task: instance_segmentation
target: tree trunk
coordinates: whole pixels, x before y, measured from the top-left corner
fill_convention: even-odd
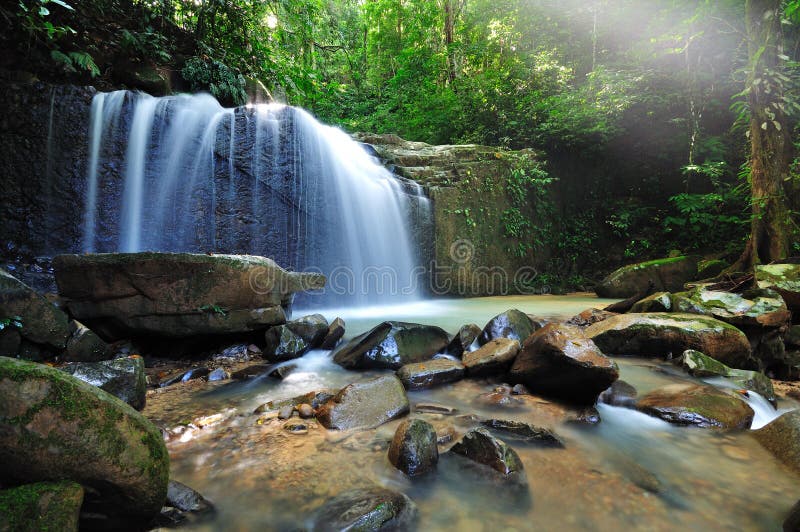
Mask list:
[[[453,11],[452,0],[444,0],[444,39],[447,67],[447,73],[448,81],[451,85],[456,77],[456,68],[454,54],[452,47],[454,40],[454,15]]]
[[[751,235],[745,250],[736,266],[741,270],[750,269],[754,264],[767,263],[783,259],[788,256],[790,241],[790,215],[785,187],[790,167],[792,146],[783,105],[783,88],[781,59],[782,49],[781,0],[746,0],[746,15],[750,64],[747,82],[748,98],[751,115],[749,133],[751,143],[750,176],[752,207]]]

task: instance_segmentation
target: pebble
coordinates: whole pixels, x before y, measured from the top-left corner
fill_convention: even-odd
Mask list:
[[[278,417],[278,419],[287,419],[291,418],[294,412],[294,407],[292,406],[285,406],[279,410]]]
[[[431,413],[447,415],[453,415],[459,411],[457,409],[449,406],[435,403],[416,403],[415,406],[415,410],[419,412]]]
[[[315,416],[314,410],[312,406],[304,403],[297,406],[297,410],[301,418],[308,419],[306,418],[311,418]]]
[[[211,415],[198,418],[193,420],[193,424],[200,428],[204,428],[211,425],[221,422],[224,418],[223,414],[219,413]]]
[[[308,426],[305,422],[298,420],[290,420],[283,424],[283,428],[293,434],[300,435],[308,433]]]

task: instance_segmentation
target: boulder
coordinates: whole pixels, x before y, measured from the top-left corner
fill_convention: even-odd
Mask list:
[[[65,349],[70,333],[67,315],[46,299],[32,289],[9,274],[4,270],[0,269],[0,319],[18,318],[21,326],[17,328],[21,339],[33,343],[54,354]]]
[[[517,340],[521,343],[538,328],[533,322],[528,315],[516,309],[510,309],[491,319],[485,326],[478,338],[479,345],[483,345],[497,338],[508,338],[513,340]]]
[[[628,407],[634,407],[638,393],[635,387],[623,380],[617,380],[597,398],[599,402],[615,406]]]
[[[623,299],[631,297],[637,294],[645,294],[649,289],[672,292],[682,290],[685,283],[696,279],[697,274],[698,258],[690,256],[683,256],[643,262],[626,266],[613,272],[594,288],[599,297]]]
[[[314,514],[312,532],[322,532],[396,530],[414,530],[417,517],[417,507],[406,495],[380,487],[350,490],[340,494],[329,500]]]
[[[759,372],[731,368],[698,351],[692,350],[686,350],[680,358],[674,360],[675,365],[679,365],[691,375],[699,378],[720,376],[729,379],[739,387],[754,391],[761,395],[774,404],[776,400],[771,379],[764,374]]]
[[[633,304],[629,312],[633,313],[664,312],[670,312],[672,309],[672,305],[671,294],[668,292],[658,292],[646,297]]]
[[[342,429],[374,428],[386,422],[409,413],[410,407],[402,382],[393,375],[386,375],[365,382],[350,384],[338,392],[335,396],[319,407],[317,414],[318,419],[323,426],[329,429]]]
[[[613,317],[588,327],[584,333],[605,353],[616,355],[627,355],[647,357],[662,357],[683,352],[688,349],[695,349],[731,366],[746,364],[750,357],[750,345],[746,336],[736,327],[710,317],[690,314],[670,313],[630,313]]]
[[[311,348],[319,347],[326,336],[328,332],[329,325],[325,317],[320,314],[313,314],[294,320],[288,321],[285,326],[292,332],[301,338]]]
[[[466,350],[468,350],[475,340],[481,334],[482,330],[477,324],[468,324],[462,326],[445,349],[447,354],[460,358]]]
[[[410,477],[426,474],[435,469],[439,457],[437,443],[437,435],[433,425],[421,419],[409,419],[402,422],[397,429],[388,450],[388,458],[392,465]]]
[[[673,310],[677,312],[707,315],[739,327],[780,327],[786,324],[791,316],[786,304],[778,293],[768,289],[752,290],[741,294],[723,291],[716,291],[698,289],[688,292],[677,293],[672,296],[673,304]]]
[[[320,346],[321,349],[327,350],[331,350],[335,348],[343,337],[346,331],[344,320],[337,317],[329,326],[325,336]]]
[[[34,483],[0,491],[0,532],[36,532],[50,530],[62,532],[78,532],[80,510],[84,497],[83,487],[76,482],[66,480],[62,481]]]
[[[596,308],[589,308],[574,316],[567,321],[567,324],[585,327],[616,315],[616,313]]]
[[[223,334],[249,332],[285,322],[284,308],[288,308],[294,293],[305,290],[322,288],[326,280],[323,275],[288,272],[268,258],[243,255],[215,255],[180,253],[113,253],[111,254],[61,255],[54,258],[53,265],[60,295],[64,298],[71,314],[108,340],[134,336],[152,335],[179,338],[208,334]]]
[[[539,393],[579,404],[593,404],[599,394],[608,388],[620,375],[615,363],[604,355],[591,339],[585,336],[582,329],[575,326],[551,323],[538,331],[526,340],[511,369],[510,380],[523,384],[534,393]],[[592,326],[602,325],[605,321]]]
[[[167,494],[169,457],[160,431],[131,407],[115,397],[54,368],[7,358],[0,358],[0,442],[0,478],[21,482],[33,482],[68,478],[88,487],[82,510],[94,518],[90,528],[107,530],[142,527],[159,513]]]
[[[800,410],[795,410],[784,414],[757,430],[750,433],[758,440],[760,444],[771,452],[780,460],[796,472],[800,473]]]
[[[755,277],[758,287],[764,289],[769,288],[773,289],[780,294],[790,309],[795,310],[800,309],[800,264],[769,264],[771,265],[755,266]]]
[[[136,356],[92,363],[88,362],[81,362],[69,363],[59,368],[63,371],[82,381],[97,387],[122,400],[137,410],[141,410],[145,407],[146,395],[146,380],[144,360],[140,357]]]
[[[483,376],[495,374],[506,373],[517,356],[520,349],[520,341],[513,339],[500,337],[493,339],[483,345],[478,349],[474,351],[464,353],[462,360],[467,372],[471,376]]]
[[[183,512],[190,512],[196,514],[201,514],[210,513],[214,511],[213,505],[199,493],[188,486],[175,480],[171,480],[168,485],[166,505],[177,509]]]
[[[449,341],[447,333],[439,327],[403,322],[386,321],[367,332],[354,338],[334,351],[332,355],[335,362],[347,369],[391,369],[396,370],[406,364],[429,360],[432,356],[446,347]]]
[[[78,321],[71,320],[69,324],[71,333],[66,345],[66,351],[62,359],[69,362],[96,362],[108,358],[110,348],[108,344],[92,331]]]
[[[500,419],[481,420],[481,424],[492,432],[497,433],[501,436],[507,438],[549,447],[564,447],[563,442],[551,430],[544,428],[535,426],[525,422]]]
[[[265,337],[266,344],[263,351],[264,358],[273,363],[300,357],[308,351],[311,347],[303,338],[294,332],[286,325],[280,325],[269,328],[266,332]]]
[[[744,429],[749,428],[754,416],[754,412],[747,403],[735,396],[705,385],[687,384],[668,385],[652,391],[641,397],[637,403],[637,409],[649,415],[657,417],[674,424],[713,428],[734,429]]]
[[[471,429],[465,436],[451,448],[451,452],[463,456],[472,461],[490,467],[504,477],[517,477],[524,480],[523,464],[517,453],[503,441],[492,436],[487,429],[481,428]]]
[[[423,362],[409,364],[405,365],[398,370],[397,375],[405,387],[410,390],[417,390],[460,380],[464,377],[465,371],[464,365],[460,362],[449,359],[444,358],[440,359],[435,359]]]

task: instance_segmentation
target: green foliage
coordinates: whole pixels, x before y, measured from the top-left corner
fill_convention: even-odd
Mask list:
[[[200,312],[222,316],[226,316],[229,310],[222,307],[217,304],[207,304],[202,306],[197,309]]]
[[[11,328],[22,329],[23,325],[22,319],[19,315],[6,318],[0,318],[0,331],[1,331],[7,328]]]
[[[68,72],[76,73],[80,69],[87,71],[93,78],[100,74],[100,70],[89,53],[79,52],[71,52],[63,53],[58,50],[53,50],[50,55],[54,61],[59,64]]]
[[[750,221],[745,207],[745,198],[732,189],[704,194],[681,193],[670,198],[670,203],[676,208],[678,215],[669,216],[664,219],[665,231],[684,244],[681,248],[701,250],[726,248],[731,251],[741,248],[742,238],[746,233],[745,229]]]
[[[192,90],[196,91],[203,90],[209,90],[216,98],[232,102],[238,105],[243,105],[247,99],[244,77],[238,72],[232,69],[223,63],[215,60],[209,60],[199,57],[192,57],[186,63],[181,72],[182,76],[191,84]]]
[[[172,60],[172,56],[169,50],[169,44],[166,36],[154,30],[151,26],[147,26],[144,30],[140,31],[125,29],[121,29],[119,33],[119,44],[122,51],[128,55],[142,58],[146,58],[164,63],[168,62]]]

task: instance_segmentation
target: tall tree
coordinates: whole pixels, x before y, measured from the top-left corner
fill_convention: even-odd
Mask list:
[[[750,176],[752,207],[752,217],[750,237],[737,266],[747,268],[758,263],[767,263],[787,258],[790,245],[790,213],[785,185],[790,171],[792,147],[786,112],[785,84],[789,81],[783,72],[782,0],[746,0],[746,17],[750,66],[745,88],[750,110],[749,136],[751,145],[750,162],[751,169]]]

